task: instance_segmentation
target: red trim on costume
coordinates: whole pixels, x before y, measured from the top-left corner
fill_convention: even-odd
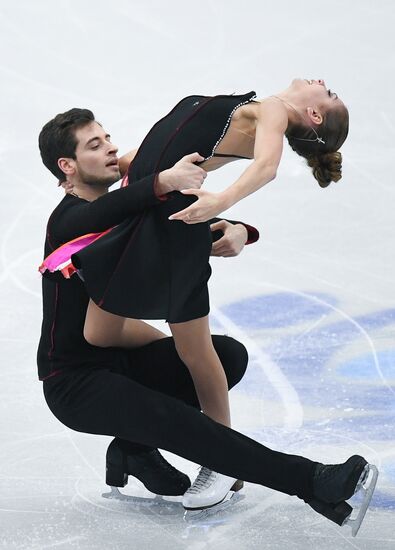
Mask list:
[[[47,379],[52,377],[65,371],[63,370],[65,369],[59,369],[61,370],[54,371],[50,374],[49,375],[44,377],[45,378],[39,378],[40,382],[41,381],[47,380]]]
[[[55,295],[54,312],[54,316],[52,325],[50,333],[51,347],[49,351],[48,352],[48,356],[50,359],[54,349],[54,332],[56,320],[56,316],[58,300],[58,291],[59,283],[55,283]]]
[[[167,195],[166,194],[162,194],[157,190],[159,182],[158,179],[159,175],[158,172],[155,176],[153,187],[154,193],[159,200],[162,201],[167,201],[168,199]],[[121,188],[129,185],[128,177],[128,173],[126,173],[122,180],[121,184]]]
[[[60,270],[65,279],[69,279],[73,274],[77,272],[77,270],[73,264],[71,263],[67,265]]]
[[[260,235],[258,230],[254,227],[250,225],[243,222],[239,222],[246,227],[248,234],[248,239],[246,243],[245,242],[246,245],[254,243],[259,240]]]
[[[153,187],[154,191],[155,194],[158,199],[163,202],[168,200],[168,196],[165,194],[161,194],[158,192],[159,178],[159,174],[158,172],[155,176]]]
[[[58,295],[59,283],[56,283],[55,288],[55,297],[54,310],[54,314],[53,321],[50,333],[51,347],[49,351],[48,352],[48,358],[51,359],[52,354],[54,350],[54,333],[56,321],[56,317],[58,301]]]
[[[94,233],[90,233],[80,236],[65,243],[60,246],[45,258],[38,269],[41,274],[44,274],[47,269],[51,272],[60,271],[67,280],[77,271],[71,261],[71,255],[91,244],[112,230],[114,228],[110,228],[102,232]],[[89,239],[91,241],[70,252],[67,250],[72,244]],[[64,257],[58,258],[59,255],[62,256],[61,251],[66,249],[67,255]],[[59,269],[60,265],[64,265],[66,261],[68,262],[63,268]],[[55,265],[53,265],[51,260],[55,259]]]
[[[128,173],[127,171],[122,179],[120,188],[121,187],[122,188],[128,186],[129,182],[128,181]]]

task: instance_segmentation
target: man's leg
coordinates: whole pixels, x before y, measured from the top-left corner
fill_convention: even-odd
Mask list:
[[[125,350],[125,360],[119,373],[147,387],[178,399],[196,408],[200,408],[192,378],[186,366],[180,359],[175,348],[174,338],[168,337],[136,349]],[[212,338],[214,347],[222,363],[228,383],[229,390],[235,386],[243,377],[247,367],[248,355],[246,348],[239,342],[231,337],[213,334]]]
[[[193,381],[188,369],[178,356],[173,338],[168,337],[135,349],[124,350],[124,360],[121,367],[117,368],[117,372],[143,385],[152,389],[181,400],[185,403],[194,407],[200,409],[199,401],[195,389]],[[212,335],[213,344],[223,366],[230,390],[243,378],[248,362],[248,354],[246,348],[239,342],[231,337],[220,335]],[[118,444],[123,451],[130,455],[150,450],[149,447],[129,441],[118,440]]]
[[[304,457],[276,452],[241,434],[214,421],[194,408],[185,404],[181,401],[145,387],[104,367],[97,368],[85,366],[76,372],[65,375],[58,375],[43,382],[44,392],[48,405],[56,417],[67,426],[75,430],[93,434],[114,435],[119,438],[166,450],[227,476],[256,483],[290,495],[295,495],[309,503],[314,510],[341,525],[353,510],[347,501],[358,488],[369,468],[365,458],[355,455],[341,465],[320,465]],[[358,517],[361,522],[372,495],[377,477],[377,472],[371,483],[371,490],[366,495]]]
[[[193,381],[188,369],[178,356],[173,338],[165,338],[141,347],[124,351],[124,359],[117,372],[146,386],[176,398],[200,410],[199,402]],[[147,446],[131,441],[115,438],[109,445],[106,455],[106,484],[122,487],[128,482],[128,474],[138,477],[156,493],[161,494],[167,493],[183,494],[190,486],[189,478],[171,466],[158,451]],[[238,383],[243,376],[247,367],[248,357],[247,351],[242,344],[230,337],[216,335],[212,337],[214,346],[224,368],[229,389]]]
[[[123,359],[121,364],[113,367],[117,373],[158,391],[177,398],[196,408],[200,408],[193,381],[188,370],[177,354],[173,338],[168,337],[140,347],[122,351]],[[110,485],[121,487],[128,483],[128,475],[133,475],[138,478],[155,493],[162,494],[182,494],[190,487],[190,481],[188,477],[171,466],[156,449],[139,443],[115,437],[106,451],[106,482]],[[229,389],[238,383],[244,374],[247,366],[248,355],[244,346],[232,338],[225,336],[213,336],[213,344],[224,368]]]
[[[44,382],[44,391],[47,402],[54,415],[63,423],[72,429],[88,433],[116,436],[121,439],[135,442],[155,448],[161,448],[231,477],[260,484],[305,499],[310,499],[313,493],[313,474],[316,464],[308,459],[274,451],[239,433],[215,422],[199,411],[177,399],[152,390],[124,376],[103,368],[85,368],[77,373],[57,376]]]

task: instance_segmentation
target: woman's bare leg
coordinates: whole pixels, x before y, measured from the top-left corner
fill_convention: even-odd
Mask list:
[[[142,321],[123,317],[107,312],[98,307],[91,299],[88,305],[85,322],[84,331],[84,338],[91,344],[100,347],[120,347],[127,348],[140,347],[167,336],[162,332]]]
[[[173,335],[177,351],[181,359],[190,371],[203,412],[216,421],[230,427],[230,417],[227,380],[222,365],[213,345],[207,317],[197,319],[182,323],[169,324]],[[91,299],[87,311],[84,329],[84,337],[90,344],[101,347],[120,347],[127,348],[144,346],[167,335],[142,321],[125,318],[105,311],[98,307]]]
[[[230,416],[227,380],[222,365],[213,345],[207,316],[187,322],[169,324],[178,354],[190,372],[193,380],[202,410],[207,416],[224,425],[230,427]]]

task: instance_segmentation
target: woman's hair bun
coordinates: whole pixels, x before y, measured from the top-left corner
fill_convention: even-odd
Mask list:
[[[312,168],[313,175],[321,187],[327,187],[332,181],[337,182],[342,176],[342,154],[338,151],[336,152],[330,152],[310,157],[307,161],[308,165]]]

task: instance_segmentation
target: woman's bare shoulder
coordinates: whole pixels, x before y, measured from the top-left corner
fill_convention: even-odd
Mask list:
[[[273,125],[281,127],[286,127],[288,123],[288,113],[286,107],[283,102],[279,99],[273,96],[270,96],[259,101],[259,106],[257,110],[257,122],[266,125]]]

